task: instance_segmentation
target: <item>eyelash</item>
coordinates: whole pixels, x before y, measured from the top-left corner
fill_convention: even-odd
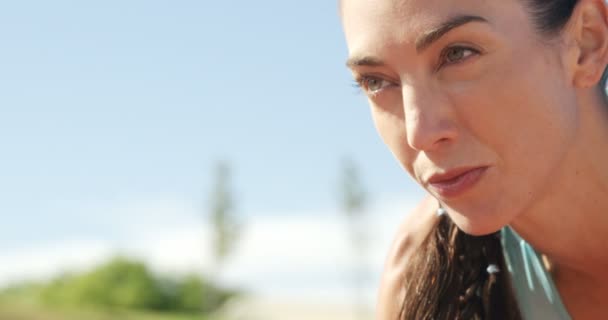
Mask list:
[[[437,71],[444,67],[458,64],[466,60],[471,56],[479,54],[481,52],[478,50],[470,47],[459,45],[455,45],[446,48],[440,53],[439,60],[436,70]],[[374,96],[378,94],[382,89],[382,88],[375,91],[370,91],[368,85],[369,81],[373,80],[391,82],[381,77],[365,75],[359,75],[354,81],[354,86],[365,93],[369,95]],[[459,50],[472,52],[467,56],[462,58],[454,62],[446,62],[447,57],[451,50]]]
[[[354,87],[371,96],[375,96],[383,89],[379,89],[375,91],[371,91],[369,88],[369,81],[375,80],[383,82],[391,82],[380,77],[374,76],[362,75],[357,77],[354,81],[353,85]]]
[[[471,56],[479,54],[481,52],[478,50],[467,46],[459,45],[455,45],[446,48],[441,52],[439,62],[437,68],[437,70],[441,69],[442,67],[460,63],[466,60]],[[452,50],[457,50],[468,51],[472,54],[459,60],[455,62],[447,62],[446,64],[446,59],[448,54]]]

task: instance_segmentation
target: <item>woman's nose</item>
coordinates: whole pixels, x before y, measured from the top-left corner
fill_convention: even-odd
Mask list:
[[[404,86],[403,91],[403,103],[407,142],[410,147],[419,151],[433,151],[438,149],[445,145],[449,144],[457,138],[458,132],[454,115],[454,111],[448,100],[444,98],[441,94],[435,93],[428,89],[416,89]]]

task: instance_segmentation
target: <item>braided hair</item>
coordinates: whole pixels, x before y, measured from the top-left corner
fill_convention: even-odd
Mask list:
[[[406,284],[406,298],[399,319],[415,320],[464,319],[521,319],[510,285],[510,279],[507,272],[488,272],[487,266],[498,267],[499,270],[506,270],[498,234],[494,234],[476,237],[463,232],[444,214],[438,221],[433,231],[427,238],[418,254],[410,263],[414,266],[425,266],[421,268],[409,268],[405,279],[411,279]],[[421,276],[420,271],[426,272]]]

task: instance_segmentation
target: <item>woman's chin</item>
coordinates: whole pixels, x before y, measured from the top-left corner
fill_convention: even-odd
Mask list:
[[[493,219],[487,219],[491,217],[487,217],[475,219],[457,214],[453,214],[451,217],[453,222],[457,225],[459,229],[467,234],[474,236],[482,236],[492,234],[497,232],[501,230],[507,223],[501,223]]]
[[[444,208],[446,209],[449,216],[459,229],[468,234],[474,236],[481,236],[495,233],[499,231],[504,227],[510,224],[513,219],[518,215],[518,207],[514,206],[513,202],[509,202],[503,199],[494,199],[491,197],[485,197],[482,199],[490,199],[478,202],[472,201],[462,204],[444,204]]]

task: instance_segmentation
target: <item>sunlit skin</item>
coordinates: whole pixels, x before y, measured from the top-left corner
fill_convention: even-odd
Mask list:
[[[576,319],[598,318],[608,293],[608,132],[608,106],[598,85],[604,67],[608,62],[608,29],[606,5],[600,0],[581,0],[563,33],[554,37],[538,33],[522,0],[489,1],[479,0],[342,0],[340,11],[349,52],[348,66],[368,97],[374,122],[380,135],[397,160],[413,178],[446,208],[451,219],[465,232],[477,235],[492,233],[509,224],[536,248],[546,254],[557,271],[554,277],[567,308]],[[456,194],[444,195],[428,183],[429,176],[462,169],[483,168],[482,172],[473,185]]]

